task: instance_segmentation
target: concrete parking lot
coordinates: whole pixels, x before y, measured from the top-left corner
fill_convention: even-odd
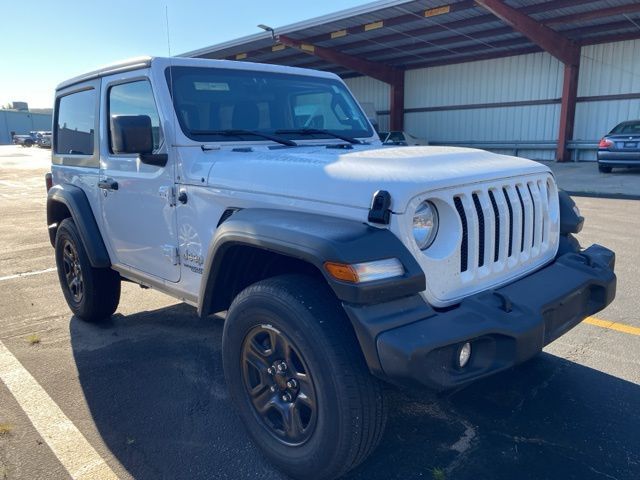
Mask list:
[[[58,286],[53,253],[46,231],[44,172],[48,169],[48,150],[0,147],[0,370],[8,371],[7,359],[15,358],[24,369],[11,370],[12,389],[0,380],[0,480],[108,478],[96,472],[112,472],[121,479],[282,479],[281,475],[266,463],[245,433],[230,404],[223,379],[220,351],[223,318],[197,319],[194,309],[155,292],[125,282],[119,311],[107,325],[86,325],[71,316]],[[459,391],[437,396],[421,390],[406,391],[388,387],[391,417],[382,444],[366,463],[350,474],[350,479],[640,479],[640,287],[638,237],[640,233],[640,200],[580,197],[576,200],[587,220],[580,242],[605,244],[617,252],[618,296],[613,305],[560,338],[529,363]],[[78,441],[78,449],[62,452],[48,433],[60,428]],[[29,388],[41,388],[48,402],[34,402]],[[30,408],[44,419],[37,428],[24,410]],[[78,469],[70,473],[64,465],[75,460]],[[637,183],[637,173],[630,173],[626,181]],[[77,460],[93,450],[86,463]]]
[[[596,162],[569,162],[563,163],[544,161],[543,163],[552,169],[557,181],[565,190],[573,195],[613,198],[640,199],[640,168],[616,168],[610,173],[599,173]]]

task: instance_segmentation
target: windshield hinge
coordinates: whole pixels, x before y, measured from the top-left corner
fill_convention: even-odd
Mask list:
[[[175,188],[172,186],[161,186],[159,189],[159,196],[167,201],[169,206],[176,206],[176,197]]]
[[[388,225],[390,218],[391,195],[387,191],[379,190],[374,193],[371,204],[368,216],[369,222]]]

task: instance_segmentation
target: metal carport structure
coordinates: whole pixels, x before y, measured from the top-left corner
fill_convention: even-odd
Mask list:
[[[405,72],[409,70],[521,55],[545,51],[562,62],[564,70],[555,159],[562,161],[569,160],[568,142],[572,139],[578,89],[582,46],[640,38],[640,3],[636,0],[462,0],[446,2],[426,0],[392,1],[384,0],[329,15],[264,32],[186,53],[181,56],[239,60],[320,69],[334,72],[344,78],[366,75],[390,85],[390,126],[392,130],[403,130],[405,107]]]

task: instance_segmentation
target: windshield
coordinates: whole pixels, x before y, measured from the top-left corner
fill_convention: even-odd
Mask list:
[[[338,135],[349,137],[371,137],[373,132],[361,109],[343,84],[335,79],[281,73],[199,67],[169,67],[166,73],[179,123],[185,135],[194,140],[223,142],[260,139],[247,132],[261,132],[292,140],[300,140],[318,138],[334,138]],[[233,136],[228,131],[235,131]]]

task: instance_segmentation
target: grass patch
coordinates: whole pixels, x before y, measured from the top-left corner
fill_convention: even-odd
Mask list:
[[[440,468],[433,468],[432,471],[432,476],[433,480],[446,480],[446,473],[444,469]]]
[[[27,337],[28,344],[35,345],[40,343],[41,342],[41,338],[36,334],[32,334]]]
[[[8,435],[13,431],[13,427],[11,424],[5,423],[0,423],[0,436],[4,436]]]

